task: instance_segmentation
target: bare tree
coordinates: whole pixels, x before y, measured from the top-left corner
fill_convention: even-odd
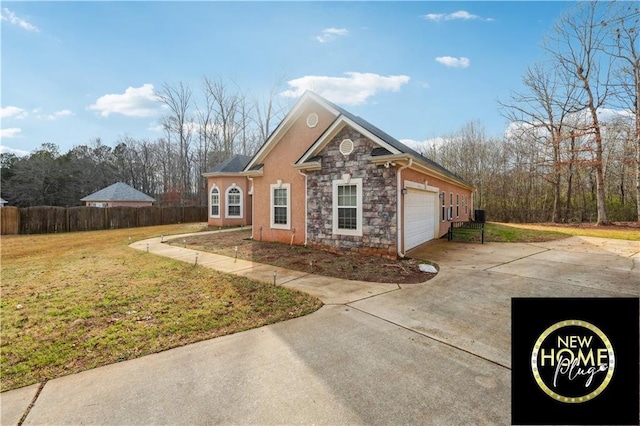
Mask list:
[[[552,174],[549,180],[553,187],[553,199],[552,222],[559,222],[561,218],[561,181],[563,165],[562,146],[567,139],[574,137],[573,130],[569,133],[567,126],[570,116],[576,112],[571,104],[575,95],[576,87],[575,81],[571,81],[572,75],[561,76],[563,70],[553,64],[549,64],[546,69],[543,65],[537,64],[528,69],[523,79],[526,92],[512,92],[510,102],[499,102],[503,108],[503,115],[516,126],[518,132],[530,132],[534,136],[530,140],[543,142],[542,151],[547,147],[551,147],[551,154],[550,158]],[[542,159],[546,163],[548,159]]]
[[[178,146],[178,175],[179,181],[177,190],[181,194],[180,199],[181,204],[184,204],[186,194],[192,191],[191,172],[191,162],[192,158],[191,147],[191,143],[194,127],[190,115],[192,90],[181,82],[175,87],[165,83],[162,90],[158,95],[161,102],[169,108],[170,113],[165,119],[163,124],[167,133],[176,135]]]
[[[634,142],[637,220],[640,221],[640,51],[638,45],[640,29],[640,8],[636,2],[624,2],[615,4],[609,4],[611,15],[608,20],[602,20],[601,25],[607,28],[609,39],[604,48],[605,52],[615,58],[613,78],[613,84],[616,99],[620,102],[621,107],[630,112],[633,117],[635,125],[633,137]]]
[[[211,98],[213,106],[214,116],[213,124],[215,129],[216,149],[220,156],[220,161],[223,161],[234,153],[236,139],[240,133],[240,127],[237,122],[237,118],[242,101],[242,95],[236,91],[232,91],[222,79],[212,80],[205,77],[204,84],[205,91]]]
[[[608,62],[610,58],[602,54],[602,50],[606,37],[606,32],[601,24],[602,16],[601,8],[597,2],[584,2],[579,4],[562,17],[554,27],[553,33],[545,43],[545,48],[551,55],[554,61],[565,70],[563,75],[572,76],[564,84],[570,85],[577,82],[575,95],[572,102],[576,110],[584,111],[584,116],[587,124],[578,131],[589,132],[593,137],[593,157],[592,164],[595,170],[596,184],[596,194],[597,224],[608,224],[606,208],[604,173],[602,128],[598,114],[598,110],[606,104],[608,97],[608,84],[610,69]]]
[[[284,112],[289,109],[290,105],[284,105],[279,102],[278,92],[280,91],[285,80],[284,76],[279,76],[271,87],[266,98],[261,100],[257,98],[254,100],[255,120],[257,126],[259,139],[262,143],[267,140],[276,124],[284,118]]]

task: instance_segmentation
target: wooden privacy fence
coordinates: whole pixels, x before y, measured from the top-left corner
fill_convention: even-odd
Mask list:
[[[207,208],[195,206],[185,207],[113,207],[109,208],[89,207],[59,207],[41,206],[24,208],[8,207],[0,208],[0,231],[1,235],[20,234],[30,234],[85,231],[171,224],[207,221]]]

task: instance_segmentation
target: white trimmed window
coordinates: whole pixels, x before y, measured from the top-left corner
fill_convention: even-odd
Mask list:
[[[333,180],[333,218],[332,225],[334,234],[345,235],[362,236],[362,178],[351,179],[348,175],[344,175],[342,180]]]
[[[450,222],[453,218],[453,193],[450,193],[450,197],[448,211],[448,219]]]
[[[241,218],[243,213],[242,196],[242,192],[240,188],[234,185],[227,189],[226,194],[226,218]]]
[[[441,221],[443,221],[443,223],[446,219],[446,193],[444,192],[442,192],[440,196],[441,202]]]
[[[460,208],[460,198],[459,194],[456,194],[456,218],[459,218]]]
[[[271,228],[284,229],[291,229],[291,212],[290,203],[291,191],[290,184],[284,184],[279,181],[277,184],[273,184],[270,186],[271,190]]]
[[[218,188],[214,185],[211,189],[210,198],[210,217],[219,218],[220,216],[220,193]]]

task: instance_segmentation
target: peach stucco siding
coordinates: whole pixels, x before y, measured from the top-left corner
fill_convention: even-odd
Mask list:
[[[252,225],[253,240],[299,245],[308,244],[330,250],[382,255],[386,257],[405,256],[405,250],[446,234],[452,221],[469,221],[472,217],[472,188],[450,172],[434,164],[369,124],[314,94],[308,92],[296,105],[256,154],[236,170],[224,163],[206,174],[208,183],[209,226]],[[241,218],[230,218],[227,214],[227,190],[231,187],[240,188],[243,201]],[[219,213],[214,217],[211,206],[211,189],[215,185],[219,194]],[[274,187],[288,191],[277,191],[279,204],[274,208],[273,199]],[[309,119],[311,113],[317,114],[317,121]],[[442,218],[442,200],[446,212]]]
[[[314,102],[309,102],[305,108],[301,108],[299,116],[268,154],[268,161],[265,162],[262,176],[253,178],[253,206],[254,210],[253,229],[253,238],[256,240],[275,241],[300,245],[305,243],[305,206],[306,202],[305,189],[305,177],[292,167],[293,165],[332,123],[335,117],[325,109]],[[291,224],[290,229],[275,229],[271,227],[271,184],[277,184],[279,180],[284,184],[290,184],[291,198]],[[313,112],[318,113],[318,124],[311,128],[306,125],[306,117]]]
[[[451,221],[465,221],[471,220],[472,213],[471,212],[471,190],[462,187],[446,181],[440,178],[411,169],[402,170],[402,181],[409,181],[423,183],[426,181],[428,186],[438,188],[438,209],[439,237],[444,236],[447,232],[450,226]],[[450,204],[450,195],[453,194],[453,218],[450,220],[446,217],[442,221],[441,212],[441,200],[440,195],[443,191],[446,195],[445,200],[445,208],[449,208]],[[459,208],[458,215],[456,215],[456,194],[459,198]],[[466,212],[463,200],[467,200]],[[402,235],[404,235],[404,225],[403,223]]]
[[[208,199],[208,225],[216,227],[241,226],[251,225],[252,221],[252,206],[251,197],[249,194],[249,184],[247,178],[239,175],[233,176],[212,176],[207,178],[208,184],[207,193]],[[238,218],[232,217],[227,217],[227,196],[226,198],[227,189],[234,186],[241,190],[242,198],[242,216]],[[212,216],[210,198],[212,189],[215,185],[219,192],[219,213],[217,217]]]

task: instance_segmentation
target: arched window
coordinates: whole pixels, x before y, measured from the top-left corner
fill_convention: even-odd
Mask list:
[[[231,218],[241,218],[243,213],[242,210],[242,192],[240,188],[236,186],[232,186],[226,190],[226,217]]]
[[[210,216],[213,217],[219,218],[220,216],[220,196],[218,188],[214,185],[211,190],[210,199]]]

